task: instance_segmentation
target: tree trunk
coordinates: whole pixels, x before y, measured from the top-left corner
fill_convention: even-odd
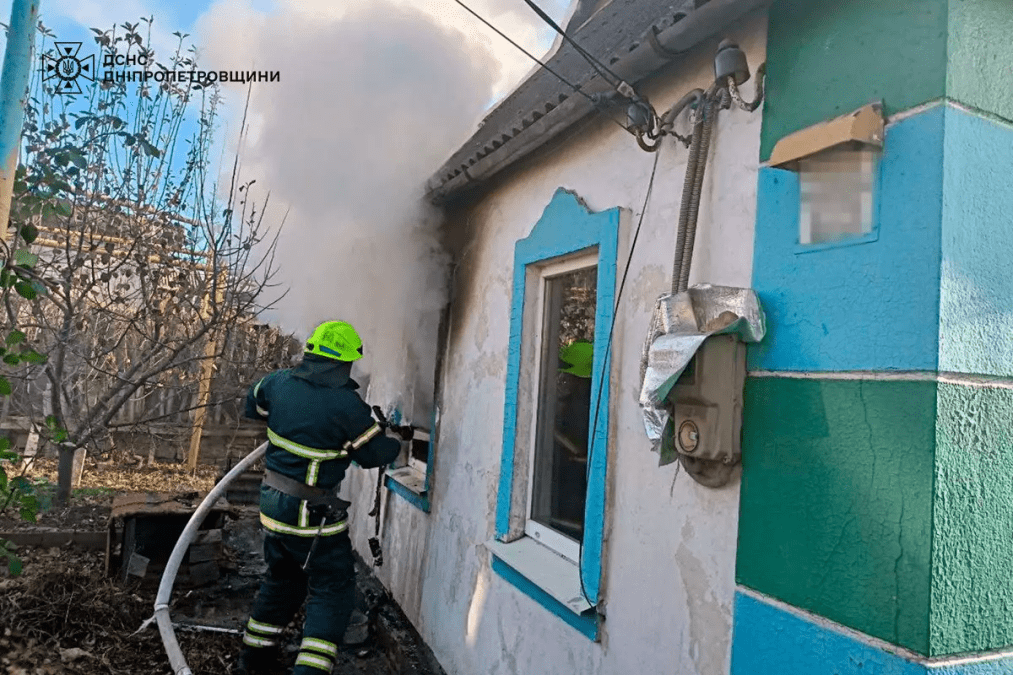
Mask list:
[[[58,488],[56,498],[56,505],[62,507],[67,506],[70,500],[73,478],[73,469],[75,452],[75,448],[71,445],[62,445],[59,446],[58,454],[59,458],[58,469]]]

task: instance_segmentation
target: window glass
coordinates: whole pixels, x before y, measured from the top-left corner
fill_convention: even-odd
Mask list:
[[[536,437],[532,475],[531,520],[577,542],[582,541],[587,487],[587,464],[592,400],[591,381],[596,305],[597,267],[588,267],[546,278],[544,284],[542,346]]]

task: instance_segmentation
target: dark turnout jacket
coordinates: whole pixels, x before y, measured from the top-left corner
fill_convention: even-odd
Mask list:
[[[351,364],[306,354],[300,366],[270,373],[249,390],[245,416],[267,421],[269,445],[265,459],[266,468],[311,486],[332,489],[339,485],[351,461],[366,469],[391,463],[400,451],[400,442],[387,436],[372,416],[370,409],[357,392],[358,385],[350,376]],[[319,531],[321,514],[313,512],[304,501],[266,486],[261,487],[261,521],[269,531],[300,536],[331,535],[347,529],[347,522],[328,523]]]

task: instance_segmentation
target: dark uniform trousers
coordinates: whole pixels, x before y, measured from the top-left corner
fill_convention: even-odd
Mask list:
[[[302,568],[312,544],[312,538],[269,532],[265,535],[264,550],[268,571],[263,581],[247,627],[246,643],[258,647],[275,646],[278,635],[290,622],[305,600],[307,604],[303,636],[297,663],[292,675],[320,675],[321,671],[329,672],[348,624],[355,597],[354,563],[349,535],[347,531],[320,538],[305,573]]]

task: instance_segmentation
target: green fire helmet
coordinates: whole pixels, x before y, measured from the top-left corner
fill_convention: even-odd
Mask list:
[[[568,373],[581,378],[590,378],[592,373],[593,347],[589,341],[585,340],[576,340],[560,350],[560,358],[567,367],[561,368],[562,372]]]
[[[363,355],[363,348],[361,339],[354,328],[348,323],[341,321],[331,321],[320,324],[315,330],[305,345],[305,353],[312,354],[341,361],[350,362],[360,359]]]

